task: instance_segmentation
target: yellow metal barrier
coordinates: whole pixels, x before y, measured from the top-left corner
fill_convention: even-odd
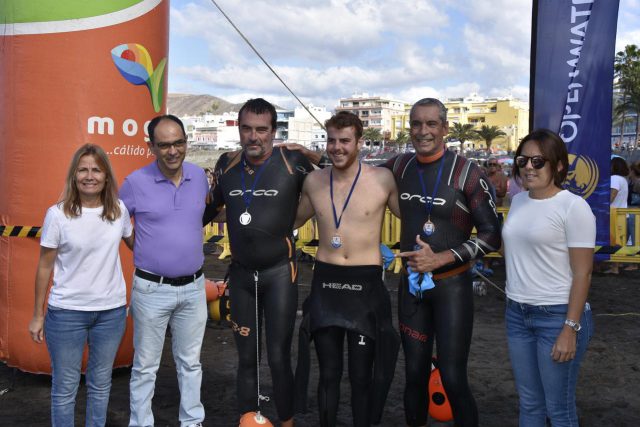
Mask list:
[[[611,245],[621,246],[615,253],[610,256],[610,262],[633,263],[640,263],[640,207],[635,207],[631,208],[611,208],[610,217],[610,227]],[[633,231],[633,236],[629,236],[628,229],[628,225]]]
[[[301,227],[297,229],[297,233],[296,248],[304,250],[304,249],[309,243],[318,238],[317,233],[317,229],[315,219],[312,219],[308,221]]]
[[[214,243],[218,244],[222,246],[222,252],[219,256],[219,259],[223,259],[231,255],[231,251],[228,236],[227,228],[226,223],[221,223],[213,222],[206,225],[205,226],[203,231],[204,235],[204,243]]]
[[[315,258],[319,244],[319,234],[317,224],[315,217],[307,221],[307,223],[302,227],[297,230],[305,230],[304,233],[307,240],[303,242],[300,248],[302,252],[310,256]]]
[[[610,225],[611,244],[621,246],[610,258],[610,262],[635,263],[640,263],[640,208],[611,208]],[[298,239],[295,247],[314,258],[318,248],[318,231],[314,217],[298,229]],[[399,252],[399,247],[401,224],[400,220],[387,210],[384,216],[381,233],[381,241],[395,252]],[[211,223],[204,227],[205,242],[214,242],[223,246],[223,250],[218,259],[224,259],[231,254],[227,233],[226,224],[222,223]],[[502,217],[503,224],[506,219],[509,211],[509,207],[498,207],[497,211]],[[402,264],[397,260],[389,268],[399,273]],[[628,228],[629,224],[634,231],[631,239],[628,238]],[[492,252],[486,257],[502,257],[498,252]],[[596,253],[602,248],[598,246],[594,249]]]

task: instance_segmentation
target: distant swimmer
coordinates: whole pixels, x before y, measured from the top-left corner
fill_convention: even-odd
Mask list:
[[[390,298],[382,280],[380,244],[381,228],[386,206],[398,216],[398,195],[392,173],[385,169],[361,164],[357,159],[362,142],[363,127],[359,117],[347,112],[340,112],[327,120],[327,153],[334,167],[314,171],[304,183],[296,224],[302,224],[315,213],[319,228],[319,246],[315,263],[311,294],[304,305],[305,318],[301,332],[301,357],[297,366],[304,366],[297,373],[301,396],[306,392],[308,365],[308,349],[304,337],[314,340],[320,368],[320,380],[318,388],[320,426],[335,426],[340,392],[344,340],[346,335],[353,421],[354,426],[366,426],[379,423],[386,398],[394,372],[400,338],[392,326]]]
[[[401,227],[401,246],[404,268],[399,287],[399,319],[402,343],[405,356],[405,371],[406,381],[404,398],[406,422],[410,426],[425,426],[427,421],[428,386],[434,338],[437,342],[438,361],[444,387],[451,403],[456,426],[478,426],[478,414],[476,404],[468,384],[467,363],[473,328],[473,293],[470,261],[500,248],[500,225],[490,184],[477,165],[445,149],[444,138],[448,131],[445,106],[438,99],[424,98],[413,105],[410,114],[410,133],[415,153],[404,154],[390,160],[385,166],[394,172],[400,195]],[[474,225],[478,236],[470,237]]]
[[[224,205],[232,255],[229,276],[231,322],[238,352],[237,391],[239,412],[244,413],[257,410],[256,320],[256,298],[258,298],[259,312],[263,316],[268,360],[271,371],[276,408],[283,426],[293,425],[294,405],[294,381],[291,363],[291,345],[298,301],[297,274],[293,228],[299,197],[305,177],[314,169],[305,155],[314,156],[307,149],[288,150],[282,147],[273,147],[277,116],[274,106],[260,97],[246,102],[238,113],[241,151],[223,154],[216,165],[212,187],[212,201],[208,206],[203,222],[209,222]]]

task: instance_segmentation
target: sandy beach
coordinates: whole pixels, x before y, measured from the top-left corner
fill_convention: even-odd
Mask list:
[[[640,426],[640,311],[638,298],[640,294],[640,272],[622,272],[619,276],[594,274],[590,296],[595,322],[595,333],[582,366],[577,393],[581,426]],[[469,364],[471,386],[478,404],[481,426],[517,426],[517,397],[508,357],[504,324],[504,294],[489,285],[486,296],[475,296],[475,324]],[[204,372],[202,397],[206,412],[205,426],[237,426],[239,417],[235,403],[236,352],[231,331],[227,326],[210,320],[205,336],[201,360]],[[23,373],[0,363],[0,398],[0,425],[50,426],[50,376]],[[153,404],[156,426],[177,426],[179,392],[168,338],[165,346]],[[107,426],[127,426],[129,410],[129,369],[117,369],[114,373]],[[404,355],[400,351],[396,373],[382,419],[382,426],[403,426]],[[318,426],[316,404],[317,362],[313,352],[309,392],[310,412],[296,416],[296,426]],[[218,260],[211,247],[206,248],[205,275],[210,278],[223,278],[228,262]],[[344,372],[338,426],[351,426],[350,398],[348,379]],[[308,293],[311,276],[311,262],[300,262],[300,305]],[[81,386],[76,407],[76,424],[84,425],[85,387]],[[391,292],[394,315],[396,310],[397,275],[386,273],[386,283]],[[271,382],[267,365],[264,359],[261,366],[263,394],[271,395]],[[263,406],[263,413],[272,420],[277,420],[273,401]],[[504,289],[504,269],[498,265],[493,281]],[[297,337],[296,332],[293,354],[295,368]],[[432,426],[445,426],[454,424],[431,422]]]

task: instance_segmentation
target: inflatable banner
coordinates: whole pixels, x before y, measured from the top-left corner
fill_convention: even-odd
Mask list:
[[[615,55],[615,42],[618,7],[618,0],[535,0],[533,6],[531,110],[532,129],[547,128],[558,132],[567,145],[570,163],[567,188],[586,199],[596,216],[597,224],[596,245],[609,245],[609,209],[613,66]]]
[[[129,173],[153,160],[146,143],[146,125],[153,116],[165,111],[168,40],[168,0],[113,0],[100,2],[79,0],[22,0],[0,2],[0,114],[0,194],[0,226],[12,231],[0,236],[0,360],[29,372],[50,373],[50,364],[45,344],[34,344],[28,332],[28,325],[33,313],[35,272],[39,255],[39,239],[14,230],[33,230],[42,225],[46,209],[59,200],[70,160],[76,149],[87,141],[102,146],[109,155],[120,184]],[[123,366],[131,363],[133,351],[130,322],[114,365]],[[132,275],[132,255],[122,244],[121,249],[123,267],[129,287]]]

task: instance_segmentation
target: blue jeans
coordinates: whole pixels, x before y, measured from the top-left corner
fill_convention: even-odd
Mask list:
[[[569,426],[578,426],[575,391],[580,364],[585,353],[593,332],[593,323],[590,306],[586,304],[580,320],[582,328],[577,334],[576,357],[571,361],[560,363],[553,361],[551,354],[552,348],[563,326],[567,311],[567,305],[556,305],[536,306],[520,303],[507,298],[506,317],[506,326],[510,357],[520,403],[519,427],[544,427],[547,416],[554,427]]]
[[[114,360],[126,327],[126,310],[125,306],[114,309],[101,311],[80,311],[63,309],[49,306],[45,317],[44,330],[52,368],[51,418],[53,427],[74,425],[75,402],[81,374],[81,368],[84,349],[88,342],[89,355],[86,373],[87,400],[86,407],[86,426],[105,426],[111,384],[111,377]]]
[[[185,286],[174,286],[153,282],[134,276],[133,287],[130,307],[134,322],[134,357],[130,383],[130,426],[154,426],[154,420],[151,403],[154,393],[156,376],[160,363],[167,325],[171,326],[172,352],[176,366],[180,396],[179,419],[182,427],[201,422],[204,418],[204,408],[200,399],[202,372],[200,361],[200,353],[208,314],[203,276]]]

